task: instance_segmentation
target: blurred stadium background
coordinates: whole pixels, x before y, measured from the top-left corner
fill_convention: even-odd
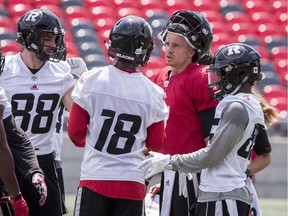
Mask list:
[[[137,15],[146,19],[151,25],[154,31],[155,39],[155,46],[148,64],[142,71],[149,77],[159,68],[165,66],[165,60],[160,33],[174,11],[181,9],[188,9],[202,12],[211,23],[214,35],[212,49],[212,54],[222,45],[234,42],[243,42],[256,48],[262,56],[262,70],[265,77],[256,87],[272,105],[278,108],[281,112],[279,133],[287,133],[287,127],[283,128],[283,122],[287,124],[287,82],[288,78],[287,69],[287,34],[288,30],[287,17],[287,0],[163,0],[159,1],[153,0],[0,0],[0,39],[4,55],[19,52],[22,46],[15,42],[17,28],[17,22],[24,13],[34,8],[46,8],[55,13],[60,19],[66,31],[65,37],[68,51],[68,57],[81,56],[89,69],[109,64],[110,60],[106,54],[107,50],[103,41],[107,41],[111,27],[120,18],[127,15]]]
[[[256,87],[270,103],[281,111],[281,117],[277,126],[282,135],[287,133],[287,82],[288,78],[287,69],[287,34],[288,30],[287,17],[287,0],[163,0],[159,1],[153,0],[0,0],[0,39],[4,55],[20,52],[21,46],[15,42],[17,29],[17,22],[24,13],[34,8],[46,8],[55,13],[60,19],[66,31],[65,37],[68,51],[68,57],[82,56],[89,69],[109,64],[110,60],[106,54],[107,50],[103,41],[107,41],[111,27],[120,18],[127,15],[137,15],[146,19],[151,25],[154,31],[155,39],[155,46],[148,64],[142,71],[149,77],[158,69],[165,65],[165,58],[160,34],[168,19],[178,9],[188,9],[198,11],[203,13],[211,23],[214,35],[212,49],[212,54],[222,45],[234,42],[243,42],[256,48],[262,56],[262,70],[265,77]]]
[[[262,56],[262,69],[265,77],[256,87],[272,105],[280,110],[280,120],[269,129],[272,146],[272,164],[256,176],[256,187],[260,197],[264,216],[287,216],[287,86],[288,75],[287,70],[287,35],[288,31],[287,16],[287,0],[163,0],[159,1],[155,0],[0,0],[0,39],[4,54],[12,54],[21,51],[21,46],[15,42],[17,29],[17,22],[24,13],[33,8],[46,8],[55,13],[60,19],[66,31],[65,37],[68,51],[68,57],[82,57],[87,65],[88,69],[106,65],[111,61],[106,54],[106,48],[103,41],[108,40],[109,32],[114,23],[120,18],[127,15],[137,15],[146,19],[151,25],[154,31],[155,39],[155,47],[147,67],[141,70],[148,76],[152,75],[154,71],[165,65],[165,60],[160,33],[173,12],[180,9],[188,9],[202,12],[211,23],[214,35],[212,50],[213,54],[222,45],[234,42],[243,42],[256,48]],[[80,164],[83,151],[74,147],[65,133],[65,143],[63,149],[63,166],[66,190],[68,197],[68,205],[72,211],[80,170]]]

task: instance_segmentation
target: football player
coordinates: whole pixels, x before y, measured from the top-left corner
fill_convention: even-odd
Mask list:
[[[0,86],[0,109],[1,119],[0,123],[1,133],[1,157],[0,202],[0,215],[9,216],[19,215],[20,216],[28,216],[28,206],[20,191],[17,180],[15,179],[13,159],[17,169],[28,181],[32,182],[38,191],[41,197],[41,203],[44,205],[47,194],[47,192],[42,170],[40,169],[35,152],[30,141],[22,129],[15,124],[15,121],[11,111],[11,105],[8,101],[4,89]],[[5,59],[3,55],[2,57],[1,47],[0,48],[0,74],[2,73]],[[40,181],[36,181],[35,177],[40,175],[43,177]],[[12,160],[11,152],[13,156]]]
[[[144,161],[139,167],[146,171],[147,175],[168,169],[179,170],[186,173],[195,172],[202,169],[199,194],[197,202],[195,215],[235,215],[248,216],[250,211],[250,206],[252,202],[251,194],[246,185],[246,172],[249,161],[255,140],[260,128],[265,128],[265,124],[264,115],[258,97],[252,93],[252,88],[255,82],[261,80],[262,77],[261,72],[260,55],[253,47],[243,44],[237,43],[227,45],[219,49],[215,55],[214,59],[208,70],[209,89],[214,91],[214,98],[220,102],[216,107],[214,119],[207,147],[201,149],[195,152],[189,154],[167,155],[158,154]]]
[[[113,64],[83,73],[76,85],[72,95],[74,102],[68,120],[67,130],[71,139],[76,146],[85,147],[85,151],[81,167],[80,182],[75,203],[74,216],[81,216],[90,215],[92,211],[101,216],[108,216],[112,215],[123,216],[131,215],[136,216],[143,216],[143,200],[145,196],[145,173],[136,166],[143,161],[145,156],[143,152],[145,147],[155,151],[159,150],[164,139],[164,120],[167,116],[167,108],[163,98],[164,94],[163,90],[143,75],[137,68],[146,66],[153,48],[153,36],[151,26],[142,18],[135,16],[126,16],[115,23],[110,33],[108,47],[108,54],[114,59]]]
[[[49,10],[43,9],[33,9],[23,15],[18,22],[17,42],[23,45],[23,50],[19,53],[7,56],[3,72],[0,78],[0,84],[5,90],[8,98],[12,106],[12,112],[15,117],[16,122],[26,133],[30,139],[37,155],[38,162],[44,173],[47,185],[48,195],[46,202],[38,204],[39,200],[39,194],[31,182],[24,179],[21,173],[17,174],[20,189],[29,207],[30,212],[30,216],[58,216],[62,215],[61,202],[61,197],[58,180],[55,167],[55,161],[52,144],[52,139],[56,122],[58,109],[62,100],[67,110],[70,110],[72,103],[71,93],[73,89],[74,83],[73,77],[70,73],[71,69],[68,63],[64,61],[60,61],[66,56],[66,50],[64,38],[64,30],[57,16]],[[33,180],[38,181],[43,181],[43,176],[39,175]]]
[[[62,203],[62,208],[63,214],[68,213],[68,210],[65,204],[65,193],[64,180],[62,168],[62,160],[61,156],[63,143],[63,130],[65,113],[67,112],[63,103],[61,103],[58,109],[57,121],[55,130],[53,136],[53,149],[55,153],[55,161],[56,167],[59,183],[61,193]],[[74,77],[75,81],[76,80],[80,77],[83,72],[87,71],[87,67],[86,64],[82,58],[76,57],[72,57],[67,59],[67,61],[69,64],[71,68],[71,73]]]
[[[205,55],[210,49],[212,41],[212,31],[208,20],[201,14],[194,11],[182,10],[176,12],[171,16],[162,33],[167,66],[161,70],[150,79],[164,89],[166,98],[165,101],[169,108],[169,115],[166,128],[165,127],[166,137],[165,142],[160,152],[169,155],[188,153],[198,150],[206,146],[206,140],[209,135],[217,102],[213,100],[207,89],[208,81],[206,70],[207,66],[197,64],[197,61]],[[198,181],[200,171],[196,174],[192,173],[193,178],[186,178],[186,175],[181,175],[177,172],[171,171],[165,171],[162,177],[160,196],[160,206],[163,205],[160,209],[163,215],[180,216],[187,216],[190,207],[196,200]],[[151,186],[151,192],[154,194],[160,190],[159,185]]]

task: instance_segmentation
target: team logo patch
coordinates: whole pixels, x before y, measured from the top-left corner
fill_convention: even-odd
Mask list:
[[[32,90],[39,90],[37,86],[38,85],[34,85],[29,89]]]
[[[43,15],[44,14],[40,11],[36,10],[32,11],[31,11],[26,14],[23,18],[24,23],[28,26],[32,26],[37,24],[41,19]]]
[[[34,81],[38,80],[38,76],[36,75],[32,75],[31,78],[32,81]]]
[[[242,56],[245,52],[245,48],[241,45],[233,45],[226,47],[221,51],[224,56],[230,59],[237,59]]]

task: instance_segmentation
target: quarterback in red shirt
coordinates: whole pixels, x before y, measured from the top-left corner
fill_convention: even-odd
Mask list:
[[[176,12],[172,15],[162,33],[165,50],[166,60],[167,66],[149,78],[163,88],[165,92],[165,101],[169,109],[169,115],[165,129],[166,139],[160,152],[171,155],[189,153],[196,151],[206,146],[205,140],[209,135],[217,103],[209,93],[208,88],[208,79],[205,66],[200,65],[196,62],[209,51],[212,43],[212,31],[206,18],[198,12],[184,10]],[[188,210],[195,201],[195,194],[197,193],[198,181],[199,175],[194,174],[193,185],[192,180],[187,178],[187,184],[185,179],[186,175],[181,175],[177,172],[171,171],[165,171],[162,176],[160,198],[160,207],[161,215],[188,215]],[[159,185],[152,186],[150,191],[154,193],[159,190]],[[174,181],[174,184],[169,183]]]

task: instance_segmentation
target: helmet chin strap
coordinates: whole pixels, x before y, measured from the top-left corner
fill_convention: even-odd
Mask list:
[[[235,89],[230,93],[223,96],[224,97],[226,97],[228,95],[233,95],[237,93],[238,91],[248,79],[248,76],[245,76]]]

